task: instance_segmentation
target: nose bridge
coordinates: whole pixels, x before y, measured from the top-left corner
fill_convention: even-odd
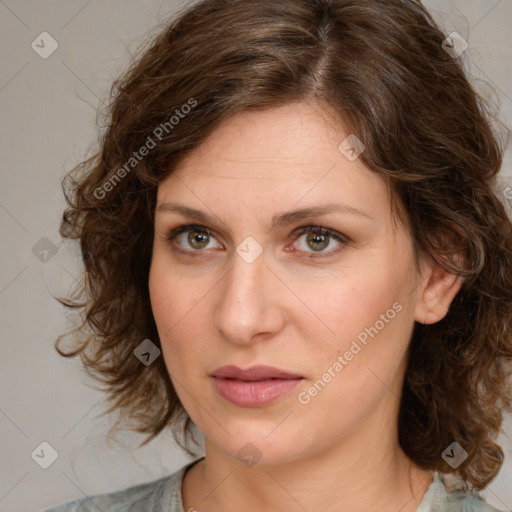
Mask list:
[[[269,279],[272,274],[267,268],[265,254],[261,254],[253,261],[245,259],[237,253],[233,255],[232,268],[224,280],[225,284],[216,310],[216,326],[226,339],[233,342],[240,343],[250,342],[254,335],[261,332],[270,332],[279,327],[277,321],[280,314],[275,310],[276,306],[272,292],[268,287],[271,283]]]
[[[248,298],[255,293],[258,280],[261,285],[262,273],[264,267],[264,258],[260,257],[256,261],[249,263],[245,261],[238,255],[233,258],[233,262],[232,270],[230,274],[230,292],[245,299]]]

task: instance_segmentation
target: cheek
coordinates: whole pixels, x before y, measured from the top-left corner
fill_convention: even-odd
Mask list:
[[[398,298],[400,294],[393,280],[387,278],[384,272],[366,273],[353,273],[346,275],[335,276],[327,282],[324,282],[321,289],[316,289],[314,295],[310,292],[304,296],[309,297],[306,302],[317,315],[319,321],[323,320],[324,324],[330,328],[332,335],[336,337],[353,335],[375,323],[379,319],[379,315],[386,312]]]
[[[204,297],[206,292],[199,282],[194,282],[168,270],[161,271],[163,265],[159,265],[156,260],[152,266],[149,278],[149,287],[152,309],[160,339],[163,355],[169,372],[176,376],[180,374],[183,368],[190,367],[189,361],[197,361],[201,359],[201,343],[206,341],[205,330],[207,313],[204,309],[207,302]]]
[[[325,287],[322,294],[317,293],[312,299],[312,309],[319,312],[317,321],[308,324],[305,340],[313,340],[320,366],[319,371],[328,369],[337,359],[340,354],[345,361],[343,373],[359,377],[362,371],[367,377],[369,367],[390,376],[400,363],[410,338],[413,323],[409,318],[405,280],[396,277],[392,266],[387,267],[383,266],[373,266],[374,272],[331,280],[329,286]],[[305,320],[299,321],[305,326]]]
[[[393,399],[393,394],[398,395],[402,378],[401,367],[411,333],[406,305],[402,303],[400,289],[395,280],[389,279],[380,274],[380,280],[370,279],[353,281],[345,286],[331,286],[328,291],[329,300],[318,299],[317,305],[321,306],[321,318],[334,332],[327,336],[320,334],[328,331],[317,321],[307,325],[301,321],[304,344],[304,356],[311,366],[311,381],[299,398],[299,403],[304,404],[304,411],[308,411],[310,406],[316,410],[317,418],[313,421],[333,425],[334,430],[339,429],[343,430],[352,428],[354,422],[376,408],[379,402],[386,397]]]
[[[152,310],[160,335],[163,336],[162,342],[166,341],[166,336],[172,333],[180,320],[190,314],[200,299],[201,289],[189,279],[183,277],[182,273],[174,271],[172,267],[164,256],[156,255],[152,263],[149,278],[149,288]]]
[[[176,293],[177,291],[175,283],[171,284],[171,278],[164,272],[160,271],[160,265],[155,260],[152,264],[149,277],[149,289],[152,311],[162,342],[164,341],[163,334],[176,322]]]

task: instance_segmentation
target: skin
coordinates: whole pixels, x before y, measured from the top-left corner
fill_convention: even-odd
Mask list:
[[[394,231],[388,188],[383,178],[366,167],[359,158],[352,162],[337,148],[350,132],[319,105],[301,102],[263,111],[243,112],[226,121],[158,187],[157,205],[173,201],[211,214],[212,222],[205,223],[167,210],[155,214],[155,234],[149,282],[152,307],[162,345],[163,357],[181,402],[205,438],[205,460],[193,466],[185,475],[182,490],[185,511],[295,511],[300,510],[347,511],[415,511],[432,480],[432,473],[415,466],[399,447],[397,435],[397,414],[406,361],[405,356],[415,322],[434,323],[444,317],[462,282],[423,259],[420,273],[415,269],[410,232],[401,225]],[[298,388],[268,405],[253,408],[234,405],[218,395],[209,374],[226,363],[245,368],[259,363],[274,366],[305,377]],[[365,329],[375,324],[397,301],[403,308],[306,404],[299,403],[298,394],[309,389]],[[372,218],[333,212],[269,229],[272,215],[329,203],[343,203],[365,211]],[[350,238],[346,245],[335,240],[297,233],[301,227],[321,225]],[[264,250],[251,264],[238,255],[235,249],[250,235]],[[191,223],[209,228],[212,236],[202,239],[192,230],[167,241],[170,230]],[[256,445],[260,458],[255,466],[248,466],[236,455],[247,442]],[[177,246],[188,252],[180,255]]]

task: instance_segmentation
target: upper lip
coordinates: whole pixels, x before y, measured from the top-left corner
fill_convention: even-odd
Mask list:
[[[266,380],[271,378],[280,379],[293,379],[302,378],[302,375],[293,374],[278,368],[262,365],[253,366],[244,370],[236,366],[229,365],[227,366],[223,366],[219,368],[212,373],[213,377],[229,378],[250,381]]]

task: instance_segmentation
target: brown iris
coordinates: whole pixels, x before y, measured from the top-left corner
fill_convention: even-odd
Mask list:
[[[329,236],[315,233],[309,233],[307,237],[307,243],[313,242],[313,244],[317,246],[315,247],[312,246],[314,245],[310,245],[311,248],[315,250],[315,251],[324,249],[328,246],[329,242]]]
[[[190,231],[188,235],[187,239],[191,246],[196,249],[202,249],[208,244],[209,240],[209,236],[207,233],[199,231]]]

